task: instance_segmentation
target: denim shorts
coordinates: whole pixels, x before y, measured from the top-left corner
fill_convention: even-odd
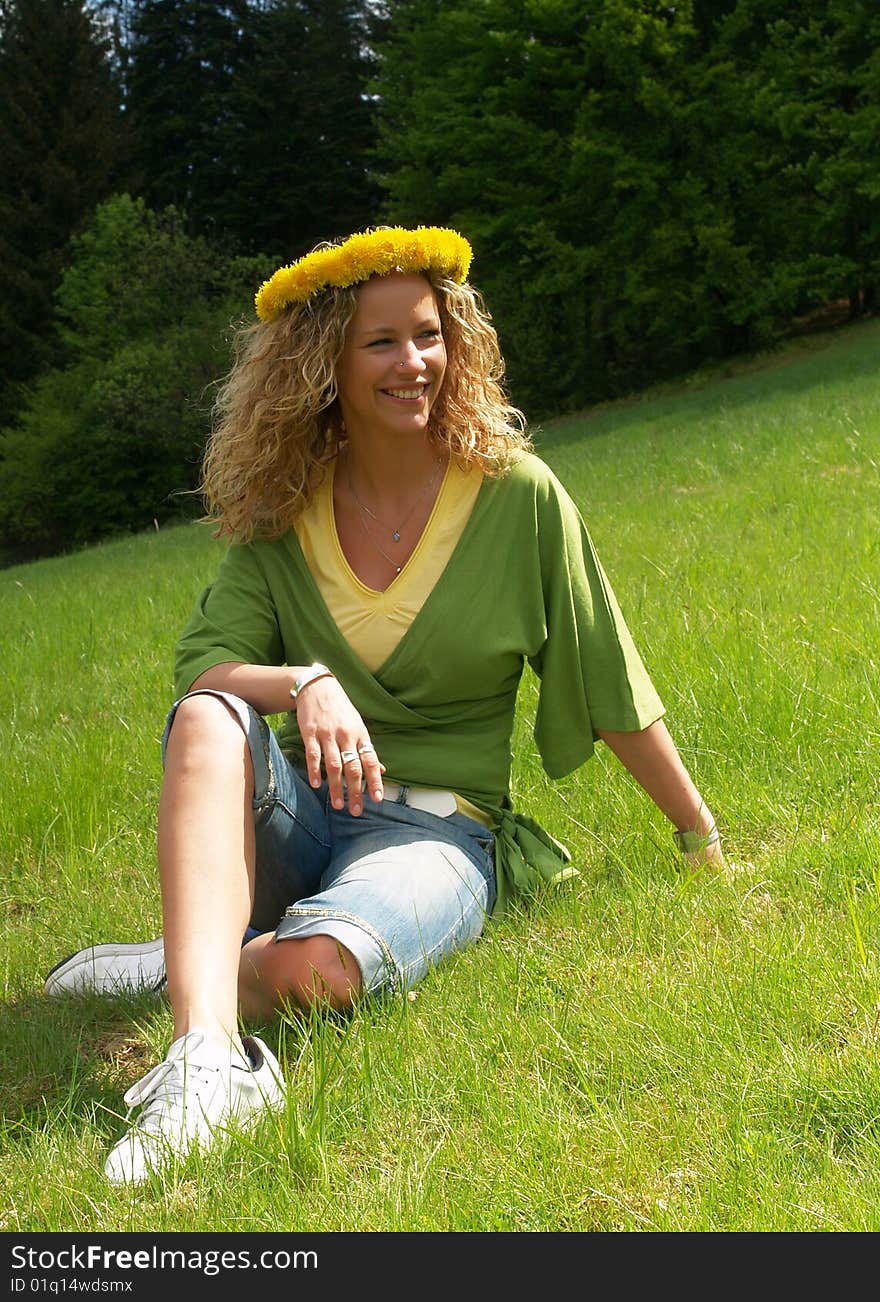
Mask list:
[[[190,695],[207,694],[220,698],[240,723],[249,745],[255,780],[253,805],[256,843],[255,892],[249,935],[273,930],[277,941],[319,934],[335,936],[354,956],[361,971],[363,991],[368,994],[397,994],[418,982],[433,965],[478,939],[495,904],[494,839],[490,829],[458,811],[445,817],[389,799],[376,803],[366,796],[360,816],[331,807],[327,783],[312,789],[304,773],[282,753],[270,724],[237,695],[200,688]],[[162,740],[163,762],[168,736],[179,701],[169,711]]]

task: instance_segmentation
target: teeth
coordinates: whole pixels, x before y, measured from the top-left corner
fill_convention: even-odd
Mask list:
[[[418,388],[416,389],[389,389],[388,392],[393,396],[397,398],[408,399],[416,399],[422,396],[422,389]]]

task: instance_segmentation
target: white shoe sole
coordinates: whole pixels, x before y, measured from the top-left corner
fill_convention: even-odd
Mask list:
[[[88,947],[61,961],[47,975],[44,985],[44,994],[51,995],[90,993],[102,995],[137,994],[161,989],[165,981],[164,940],[161,936],[152,941],[132,944],[110,943]]]

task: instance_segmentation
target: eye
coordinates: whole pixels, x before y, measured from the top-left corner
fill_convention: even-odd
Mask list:
[[[431,328],[433,329],[428,329],[421,332],[419,337],[431,340],[437,340],[441,338],[441,332],[439,328]]]
[[[367,346],[368,348],[372,348],[389,345],[392,341],[388,338],[378,338],[369,342]]]

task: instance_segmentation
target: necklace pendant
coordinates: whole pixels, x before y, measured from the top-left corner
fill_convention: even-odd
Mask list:
[[[401,536],[399,530],[394,530],[392,534],[392,539],[395,543],[400,541]]]

